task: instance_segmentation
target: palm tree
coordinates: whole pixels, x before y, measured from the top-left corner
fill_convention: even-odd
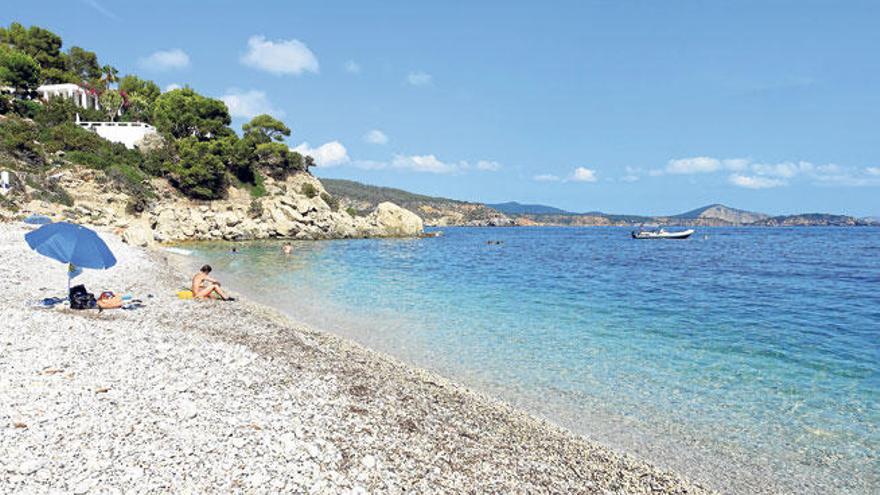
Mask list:
[[[106,88],[111,84],[118,82],[118,70],[110,65],[104,65],[101,69],[102,74],[101,81]]]

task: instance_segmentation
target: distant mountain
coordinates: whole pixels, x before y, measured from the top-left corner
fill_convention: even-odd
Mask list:
[[[715,220],[731,224],[751,224],[769,218],[769,215],[732,208],[719,204],[713,204],[670,217],[671,219],[689,220],[693,223],[700,223],[699,220]]]
[[[536,215],[568,215],[575,214],[558,208],[537,204],[523,204],[513,201],[511,202],[492,204],[487,204],[486,206],[509,215],[521,215],[525,214]]]
[[[770,215],[733,208],[719,204],[712,204],[676,215],[666,216],[651,216],[608,214],[601,212],[593,212],[578,214],[568,212],[560,213],[534,213],[543,209],[529,210],[527,205],[521,205],[526,213],[513,213],[517,210],[508,210],[508,214],[515,220],[518,225],[529,226],[629,226],[650,225],[672,225],[696,227],[703,226],[858,226],[874,224],[869,220],[840,215],[820,214],[806,214],[770,217]]]
[[[514,226],[514,221],[504,214],[483,204],[418,194],[399,189],[363,184],[356,181],[324,178],[321,182],[329,194],[339,200],[344,209],[351,209],[360,214],[371,211],[381,202],[390,201],[419,215],[427,225],[436,226],[458,225],[475,226]]]
[[[814,213],[783,216],[775,216],[733,208],[720,204],[712,204],[676,215],[656,216],[610,214],[597,211],[585,213],[576,213],[550,206],[538,204],[524,204],[515,201],[496,204],[484,204],[418,194],[399,189],[368,185],[348,180],[322,179],[325,188],[330,194],[338,199],[344,208],[351,208],[359,213],[371,211],[380,202],[391,201],[418,214],[428,225],[443,226],[452,225],[475,226],[635,226],[644,225],[715,226],[856,226],[876,224],[875,219],[860,219],[848,216]]]

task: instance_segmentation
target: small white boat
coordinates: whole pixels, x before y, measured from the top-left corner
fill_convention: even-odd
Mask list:
[[[692,235],[695,231],[692,229],[688,229],[683,231],[669,232],[662,228],[658,230],[645,230],[633,231],[631,234],[633,239],[686,239]]]

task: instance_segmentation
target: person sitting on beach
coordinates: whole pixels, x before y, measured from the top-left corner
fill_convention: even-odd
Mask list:
[[[201,268],[199,272],[195,274],[192,280],[192,289],[193,297],[197,299],[206,299],[214,297],[213,293],[222,300],[233,300],[222,291],[220,282],[210,277],[209,274],[212,270],[211,266],[206,264]]]

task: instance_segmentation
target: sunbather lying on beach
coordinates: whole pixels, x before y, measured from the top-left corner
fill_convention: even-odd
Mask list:
[[[197,299],[205,299],[214,297],[218,297],[223,300],[233,300],[222,291],[220,282],[210,277],[209,274],[212,270],[211,266],[206,264],[201,268],[199,272],[195,274],[192,280],[192,289],[193,297]]]

